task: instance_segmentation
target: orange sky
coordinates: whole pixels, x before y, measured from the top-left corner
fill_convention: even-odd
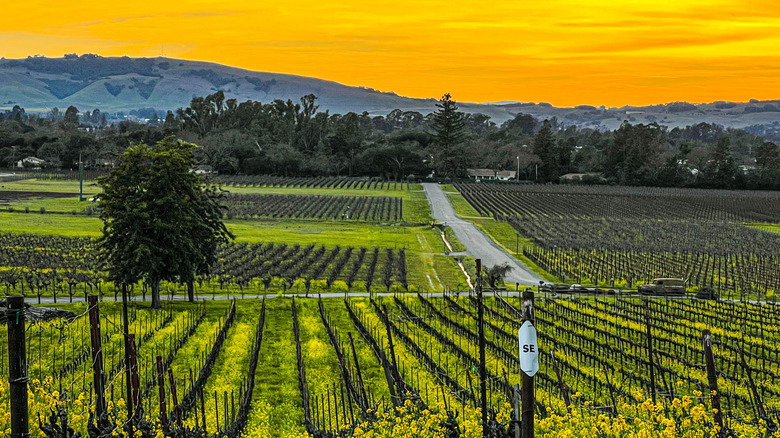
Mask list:
[[[560,106],[587,104],[615,106],[684,100],[694,102],[780,98],[780,2],[776,0],[623,0],[459,1],[393,0],[197,1],[98,1],[29,0],[4,2],[0,16],[0,56],[15,58],[37,54],[56,56],[72,52],[104,55],[159,56],[163,44],[166,56],[215,62],[256,70],[306,75],[418,97],[438,97],[449,91],[458,101],[545,101]]]

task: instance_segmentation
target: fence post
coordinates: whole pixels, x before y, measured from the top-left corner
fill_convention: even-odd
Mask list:
[[[556,357],[555,359],[554,351],[551,351],[550,354],[552,361],[553,367],[556,374],[557,379],[560,391],[568,410],[571,404],[571,401],[568,388],[562,379],[557,362]]]
[[[712,394],[711,399],[712,408],[716,410],[714,418],[720,429],[720,435],[723,436],[723,419],[721,409],[719,387],[718,389],[717,373],[715,366],[714,355],[712,349],[712,342],[710,330],[706,329],[703,332],[703,342],[709,388]]]
[[[20,296],[11,296],[6,299],[7,305],[6,311],[8,330],[8,343],[9,379],[10,389],[9,393],[11,424],[11,438],[29,438],[28,397],[27,359],[25,329],[24,297]]]
[[[180,406],[179,407],[176,388],[176,383],[172,371],[169,367],[168,371],[168,375],[170,384],[172,403],[174,410],[176,416],[177,426],[180,430],[182,427],[182,422]]]
[[[394,406],[400,406],[401,404],[400,400],[404,394],[406,388],[403,387],[402,380],[398,371],[397,362],[394,347],[388,311],[386,305],[382,305],[382,314],[386,327],[388,339],[388,345],[391,357],[391,361],[388,361],[392,368],[393,383],[395,384],[395,388],[396,396],[392,400]],[[391,393],[392,395],[392,388]]]
[[[130,349],[129,356],[131,372],[132,401],[137,419],[141,417],[142,405],[140,395],[140,383],[138,371],[137,352],[135,338],[135,334],[128,334],[128,341]]]
[[[646,336],[648,355],[649,373],[650,377],[652,400],[655,405],[656,402],[656,393],[655,370],[655,366],[653,358],[653,345],[651,329],[651,324],[649,304],[649,299],[644,300],[645,307],[646,329]]]
[[[121,283],[122,303],[123,326],[125,346],[125,352],[124,356],[125,368],[126,393],[129,400],[126,400],[128,415],[128,431],[130,438],[134,437],[133,421],[134,419],[134,410],[136,407],[137,400],[132,390],[132,366],[130,340],[128,312],[127,305],[127,287],[125,283]]]
[[[520,388],[518,384],[515,384],[513,388],[513,402],[514,424],[514,438],[521,438],[521,425],[520,420],[521,416],[520,403]]]
[[[523,438],[534,438],[534,422],[535,400],[534,378],[521,371],[521,388],[522,410],[522,418],[521,429]],[[535,322],[534,313],[534,292],[527,291],[523,293],[522,311],[523,315],[523,321]]]
[[[104,390],[103,357],[98,300],[98,296],[88,296],[89,308],[90,331],[92,351],[93,377],[93,387],[95,391],[96,399],[96,403],[95,414],[98,419],[106,412],[106,404]]]
[[[165,385],[163,369],[162,359],[161,355],[156,357],[157,375],[159,394],[160,420],[164,431],[168,431],[167,409],[166,405],[165,390]]]
[[[478,303],[478,322],[479,344],[479,368],[480,390],[481,419],[482,423],[483,437],[487,437],[488,432],[487,399],[487,390],[486,349],[486,345],[484,329],[484,314],[482,284],[482,268],[481,259],[476,259],[476,283],[475,285]]]

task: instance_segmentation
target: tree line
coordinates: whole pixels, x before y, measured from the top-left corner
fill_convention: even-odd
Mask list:
[[[222,174],[271,174],[287,176],[314,176],[331,175],[376,176],[399,180],[411,177],[465,178],[469,167],[519,171],[518,179],[558,183],[563,175],[574,174],[577,182],[664,186],[770,189],[780,188],[780,152],[778,145],[748,131],[705,123],[670,129],[657,123],[632,124],[627,121],[613,132],[565,125],[555,118],[542,121],[523,113],[498,126],[488,115],[463,113],[449,94],[442,96],[435,112],[424,114],[414,111],[395,110],[383,116],[360,113],[333,114],[319,108],[315,94],[306,95],[298,102],[277,100],[267,103],[226,99],[222,90],[207,96],[193,98],[189,106],[162,114],[152,112],[144,122],[126,121],[110,124],[99,109],[83,112],[72,106],[63,111],[55,108],[43,116],[27,114],[20,106],[0,114],[0,166],[10,167],[27,156],[42,158],[51,169],[76,169],[80,154],[87,168],[110,167],[130,144],[153,144],[170,135],[199,144],[196,154],[200,164]]]

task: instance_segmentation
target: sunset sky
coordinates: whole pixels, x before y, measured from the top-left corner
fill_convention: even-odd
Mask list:
[[[780,98],[780,3],[776,0],[647,0],[449,1],[374,0],[370,1],[138,1],[132,2],[27,0],[4,3],[0,17],[0,57],[17,58],[38,54],[56,57],[73,52],[105,55],[158,56],[164,48],[165,56],[210,61],[255,70],[312,76],[352,85],[361,85],[413,97],[438,97],[449,91],[458,101],[546,101],[558,106],[648,104],[682,100],[694,102]]]

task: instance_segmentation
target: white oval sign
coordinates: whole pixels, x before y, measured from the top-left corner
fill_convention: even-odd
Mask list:
[[[519,358],[521,366],[521,370],[531,378],[539,371],[539,353],[536,329],[530,321],[525,321],[518,331],[519,347]]]

